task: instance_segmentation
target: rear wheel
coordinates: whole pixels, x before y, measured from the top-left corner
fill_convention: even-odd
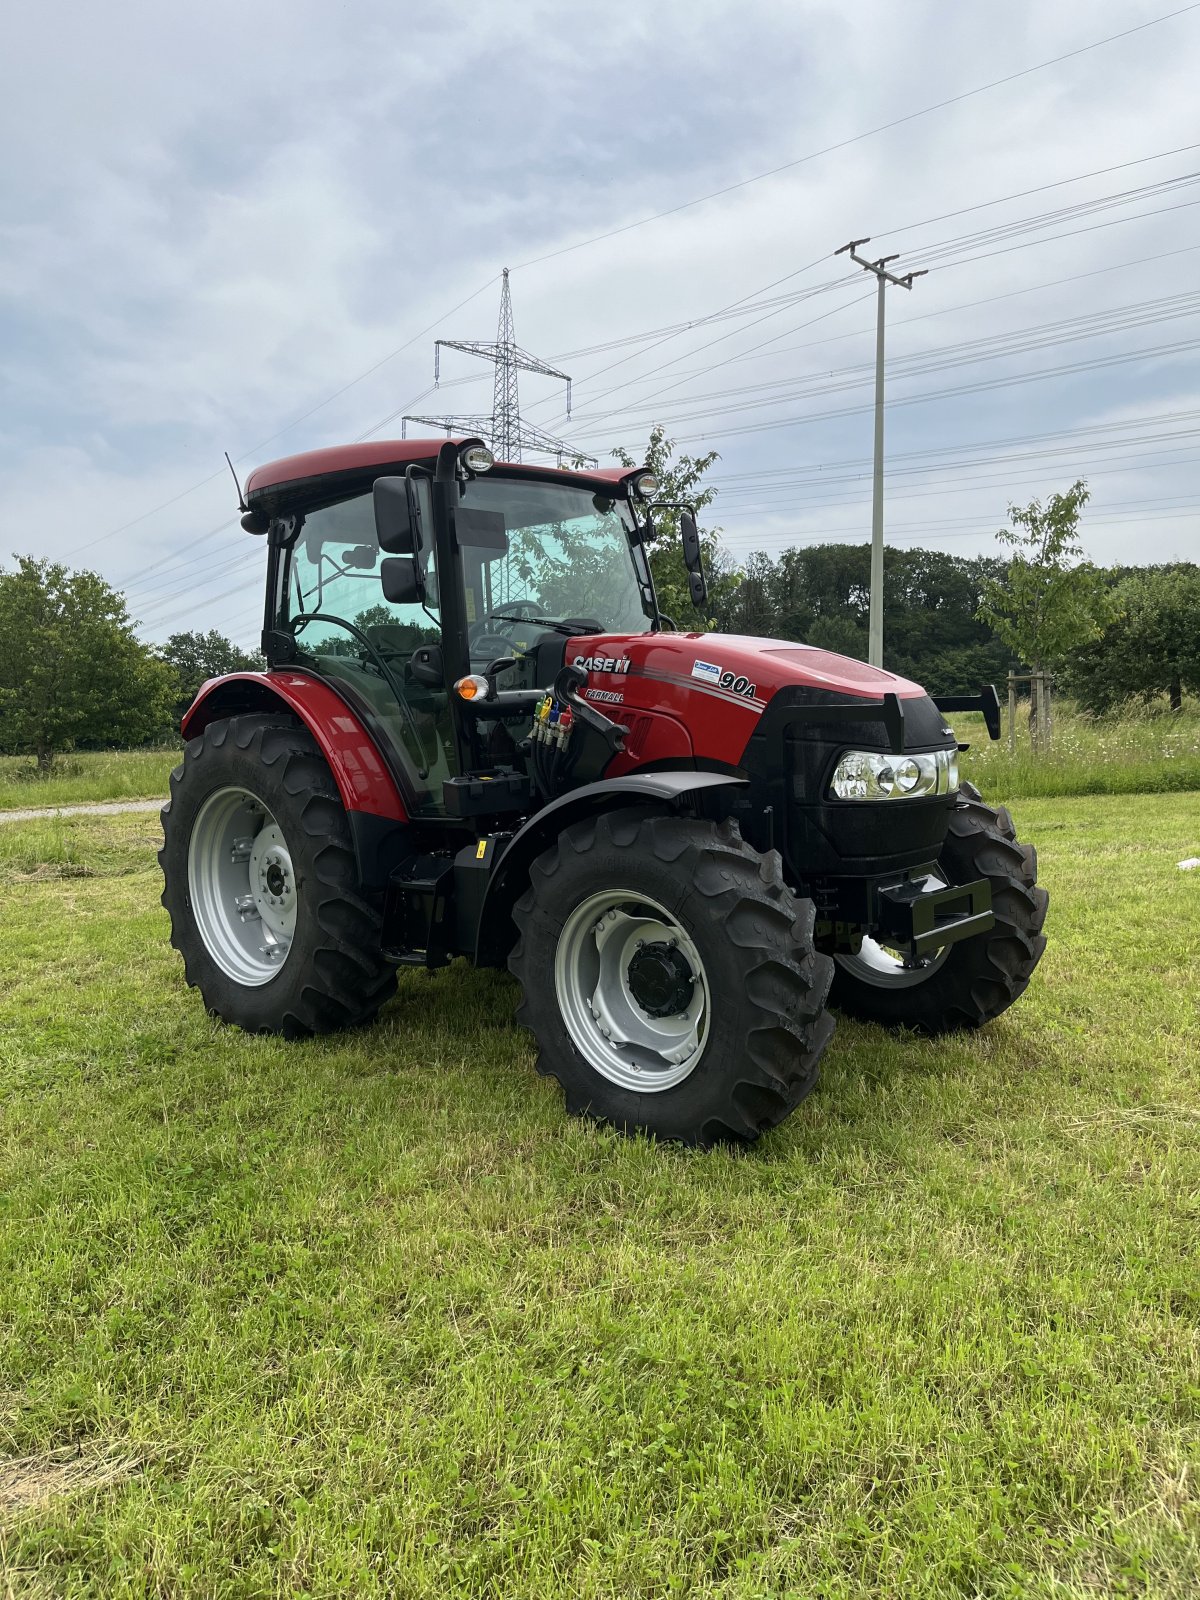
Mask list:
[[[199,989],[209,1012],[246,1029],[298,1036],[343,1028],[369,1020],[395,989],[395,971],[380,956],[380,913],[360,895],[348,822],[329,769],[309,733],[288,719],[247,716],[215,722],[186,747],[184,761],[171,775],[171,797],[163,812],[164,847],[159,855],[165,883],[162,902],[172,917],[171,941],[184,957],[186,981]]]
[[[517,1017],[533,1031],[540,1047],[538,1071],[559,1079],[569,1111],[605,1120],[620,1128],[702,1147],[724,1139],[749,1142],[784,1119],[815,1086],[818,1062],[833,1029],[824,1005],[833,970],[829,959],[813,951],[814,908],[785,889],[777,853],[761,856],[742,840],[735,824],[620,811],[575,824],[533,865],[530,888],[514,910],[521,935],[508,963],[525,991]]]
[[[964,782],[937,865],[950,884],[964,884],[983,877],[990,881],[995,924],[988,932],[944,947],[923,960],[912,961],[867,938],[858,954],[837,954],[831,1005],[856,1017],[931,1034],[978,1028],[1008,1008],[1024,992],[1047,944],[1042,930],[1049,902],[1047,891],[1037,886],[1037,856],[1033,846],[1020,844],[1007,809],[987,807],[975,786]]]

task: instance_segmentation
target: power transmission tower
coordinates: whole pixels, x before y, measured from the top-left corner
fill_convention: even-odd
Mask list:
[[[851,241],[836,251],[835,255],[848,252],[852,261],[876,276],[878,285],[874,425],[873,495],[869,617],[869,664],[878,667],[883,665],[883,478],[884,444],[885,291],[887,283],[910,290],[915,278],[925,274],[925,268],[900,277],[886,270],[887,264],[897,259],[896,255],[883,257],[873,262],[862,259],[857,253],[858,248],[870,241],[869,237]]]
[[[499,461],[521,462],[524,448],[555,455],[560,464],[564,456],[595,467],[597,458],[585,455],[570,444],[521,419],[519,406],[518,373],[524,371],[561,379],[566,383],[566,411],[569,419],[571,410],[571,378],[523,349],[516,343],[509,280],[509,269],[504,269],[498,332],[496,341],[436,340],[435,345],[435,386],[440,380],[440,357],[442,348],[454,349],[495,363],[493,410],[490,417],[480,415],[432,416],[405,415],[401,431],[406,434],[406,424],[411,421],[446,429],[447,434],[457,431],[485,437]]]

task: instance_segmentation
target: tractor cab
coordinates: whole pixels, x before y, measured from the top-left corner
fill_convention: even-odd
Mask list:
[[[249,480],[247,526],[268,531],[273,561],[263,646],[270,666],[294,666],[327,679],[372,728],[394,768],[411,816],[445,817],[479,774],[515,779],[492,789],[497,803],[505,791],[530,799],[524,776],[530,764],[518,747],[538,705],[563,668],[568,642],[594,636],[645,634],[661,627],[643,541],[652,482],[647,471],[590,473],[497,464],[482,443],[411,441],[407,460],[372,461],[378,448],[321,452],[261,469]]]

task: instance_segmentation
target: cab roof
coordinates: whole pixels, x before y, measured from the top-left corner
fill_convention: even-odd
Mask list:
[[[368,482],[390,470],[402,472],[414,462],[433,467],[445,437],[380,441],[328,447],[283,458],[254,469],[245,485],[246,502],[267,512],[287,502],[305,499],[319,485],[320,491],[352,490],[357,481]],[[643,468],[582,469],[498,462],[495,470],[503,474],[563,479],[607,494]],[[449,442],[462,445],[468,440],[454,437]]]

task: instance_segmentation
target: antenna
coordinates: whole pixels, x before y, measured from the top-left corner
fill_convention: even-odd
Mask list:
[[[240,484],[237,475],[227,451],[223,453],[228,465],[234,481],[238,496],[239,510],[245,514],[249,509],[245,502]]]

